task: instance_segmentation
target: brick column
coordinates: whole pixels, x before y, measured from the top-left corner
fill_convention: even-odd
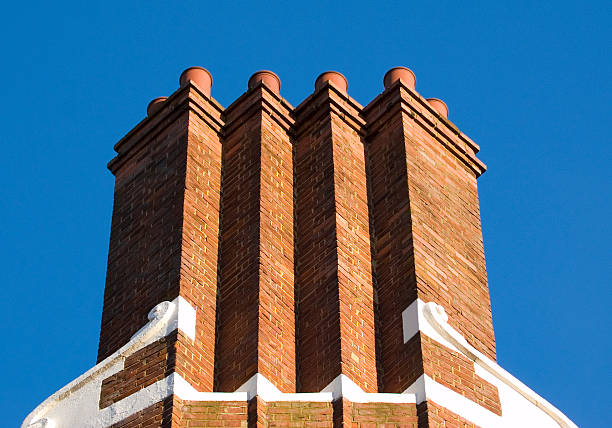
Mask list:
[[[449,323],[466,337],[469,343],[489,357],[495,360],[495,346],[485,265],[476,180],[486,169],[475,155],[479,148],[446,119],[447,111],[439,100],[431,103],[418,95],[406,80],[389,81],[388,74],[385,82],[386,90],[363,110],[368,124],[368,138],[371,199],[375,245],[375,260],[379,309],[381,386],[384,392],[402,392],[424,373],[433,379],[495,412],[501,412],[496,388],[475,375],[471,362],[419,332],[404,345],[402,330],[402,312],[418,298],[425,302],[433,301],[442,305],[449,316]]]
[[[221,391],[233,391],[255,374],[259,372],[283,392],[296,392],[293,250],[293,175],[292,146],[288,132],[293,123],[290,113],[292,107],[267,84],[251,78],[251,89],[227,108],[223,160],[223,196],[221,246],[220,250],[221,272],[219,305],[216,390]]]
[[[163,362],[147,369],[146,381],[151,383],[175,370],[200,391],[212,391],[214,375],[214,345],[216,308],[221,156],[220,130],[222,109],[209,95],[210,87],[200,86],[194,81],[182,79],[182,87],[166,100],[160,99],[150,105],[148,116],[114,147],[119,154],[109,164],[109,168],[116,178],[110,245],[98,359],[100,361],[128,342],[132,335],[147,323],[147,313],[157,304],[165,300],[172,301],[180,295],[196,310],[196,337],[193,341],[179,332],[166,338],[165,346],[169,349]],[[209,73],[201,69],[196,73]]]
[[[318,392],[342,372],[367,392],[375,392],[377,388],[373,296],[364,146],[362,134],[363,121],[359,116],[361,107],[346,94],[346,80],[338,73],[325,73],[318,79],[316,92],[296,108],[296,237],[297,253],[296,278],[298,301],[298,343],[299,389],[305,392]]]

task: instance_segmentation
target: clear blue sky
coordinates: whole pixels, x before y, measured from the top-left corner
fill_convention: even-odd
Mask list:
[[[291,2],[65,2],[7,2],[2,9],[1,126],[3,184],[0,188],[0,285],[3,296],[0,323],[4,328],[0,359],[6,381],[0,392],[1,426],[15,426],[43,399],[95,364],[112,209],[113,179],[105,165],[113,156],[113,144],[144,117],[148,101],[176,90],[180,71],[193,64],[207,67],[214,76],[213,96],[226,107],[245,90],[249,76],[259,68],[273,69],[282,79],[282,95],[296,105],[312,91],[315,76],[329,68],[343,72],[349,80],[349,94],[365,105],[382,90],[382,76],[391,66],[406,65],[417,74],[417,89],[423,96],[444,98],[450,109],[450,118],[482,147],[480,158],[490,167],[479,182],[484,237],[499,363],[584,427],[612,427],[610,333],[612,206],[610,199],[612,147],[610,134],[612,17],[610,1],[508,2],[345,2],[302,2],[300,6]]]

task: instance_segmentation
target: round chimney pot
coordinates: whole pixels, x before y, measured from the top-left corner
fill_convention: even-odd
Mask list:
[[[188,83],[189,81],[193,81],[207,96],[210,96],[210,92],[213,81],[211,73],[203,67],[194,66],[188,68],[181,74],[180,79],[180,86],[182,87]]]
[[[254,87],[262,81],[270,90],[279,95],[281,84],[280,78],[274,72],[267,70],[261,70],[254,73],[250,78],[248,82],[248,88],[250,89]]]
[[[334,71],[327,71],[319,75],[315,82],[315,90],[317,90],[324,86],[328,81],[334,85],[338,89],[345,93],[347,92],[348,84],[347,80],[344,75],[338,72]]]
[[[389,87],[398,80],[402,80],[406,86],[414,90],[416,83],[416,76],[409,68],[400,66],[392,68],[384,75],[383,82],[385,89]]]
[[[163,96],[165,97],[158,97],[154,99],[148,104],[147,109],[147,115],[150,117],[162,108],[164,103],[167,99],[167,97]]]
[[[427,98],[427,100],[431,106],[432,107],[441,115],[446,118],[448,118],[449,109],[445,102],[437,98]]]

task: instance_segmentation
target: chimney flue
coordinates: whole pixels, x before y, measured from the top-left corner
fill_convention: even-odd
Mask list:
[[[164,96],[162,97],[158,97],[152,100],[148,105],[147,110],[147,114],[149,117],[151,116],[161,109],[164,103],[167,99],[168,98]]]
[[[328,82],[332,84],[338,89],[345,93],[347,92],[348,84],[347,80],[344,75],[338,72],[334,71],[327,71],[319,75],[315,82],[315,90],[318,90],[322,87]]]
[[[280,78],[274,72],[267,70],[261,70],[254,73],[250,78],[248,82],[248,88],[250,89],[254,87],[262,81],[270,90],[279,95],[281,84]]]
[[[195,66],[186,69],[180,76],[180,86],[182,87],[190,81],[194,83],[208,96],[210,96],[211,87],[213,82],[212,76],[209,71],[202,67]]]
[[[385,89],[389,87],[398,80],[402,80],[406,86],[414,90],[416,83],[416,78],[414,73],[408,68],[399,66],[392,68],[384,75],[383,82]]]

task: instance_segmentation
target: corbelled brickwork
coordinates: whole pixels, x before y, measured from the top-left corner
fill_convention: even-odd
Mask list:
[[[198,392],[233,392],[258,373],[282,393],[319,392],[342,374],[366,393],[401,393],[424,375],[495,414],[502,414],[497,388],[478,376],[469,359],[420,332],[404,343],[402,312],[417,299],[442,305],[449,316],[449,322],[477,350],[495,360],[495,347],[485,267],[476,178],[486,170],[475,155],[479,148],[445,118],[448,112],[441,100],[425,100],[415,90],[412,72],[398,67],[385,76],[385,91],[364,108],[348,95],[346,79],[337,72],[326,72],[317,79],[314,93],[295,109],[280,96],[280,80],[271,72],[258,72],[249,80],[249,89],[225,110],[210,97],[211,76],[206,70],[191,67],[181,76],[181,87],[169,97],[154,100],[149,107],[149,116],[116,145],[117,157],[108,165],[116,178],[108,268],[98,360],[104,359],[122,346],[147,322],[147,312],[158,303],[180,297],[196,310],[195,339],[179,330],[128,357],[122,370],[103,381],[99,405],[102,410],[175,372]],[[120,427],[267,426],[374,427],[474,426],[436,403],[352,402],[345,397],[331,401],[265,401],[258,395],[247,401],[188,401],[172,396],[117,423]]]

